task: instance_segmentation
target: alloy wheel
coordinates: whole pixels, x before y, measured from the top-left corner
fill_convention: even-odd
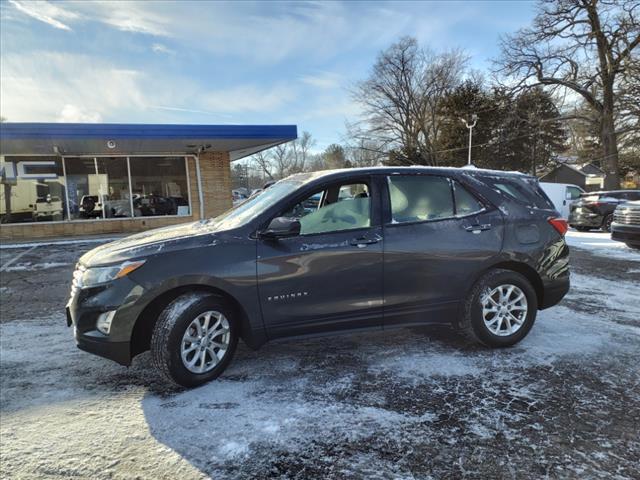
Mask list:
[[[485,325],[490,332],[498,336],[508,336],[517,332],[525,322],[528,310],[526,294],[517,286],[512,284],[504,284],[490,290],[488,289],[481,297],[482,314]]]
[[[181,343],[181,358],[184,366],[191,372],[199,374],[211,371],[224,357],[230,345],[231,334],[228,319],[219,311],[208,311],[202,313],[191,322],[184,333]]]

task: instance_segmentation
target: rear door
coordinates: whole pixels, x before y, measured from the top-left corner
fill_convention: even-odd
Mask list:
[[[388,191],[384,219],[384,288],[385,294],[384,325],[398,324],[447,323],[456,314],[459,301],[466,295],[470,278],[474,278],[501,249],[503,232],[503,219],[499,211],[484,204],[468,189],[458,182],[443,176],[418,174],[414,175],[392,175],[387,178]]]
[[[299,217],[302,226],[300,236],[275,240],[259,239],[257,247],[257,271],[260,302],[267,331],[270,338],[340,329],[382,326],[382,262],[383,240],[380,223],[379,192],[371,178],[367,177],[327,184],[295,201],[275,216]]]

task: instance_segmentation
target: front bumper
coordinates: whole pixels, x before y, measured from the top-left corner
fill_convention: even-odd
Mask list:
[[[130,345],[131,335],[136,321],[143,308],[140,301],[143,291],[142,287],[125,277],[101,286],[81,289],[73,287],[71,296],[66,306],[67,324],[74,327],[74,336],[79,349],[110,359],[127,366],[131,364],[132,355]],[[117,311],[112,321],[109,335],[106,335],[96,329],[96,324],[99,314],[113,310]]]
[[[640,246],[640,226],[636,225],[628,225],[616,223],[615,222],[612,224],[611,235],[611,239],[622,242],[636,246]]]

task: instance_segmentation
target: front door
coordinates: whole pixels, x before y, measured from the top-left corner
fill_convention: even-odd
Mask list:
[[[259,239],[257,247],[257,270],[259,294],[265,324],[269,338],[334,330],[382,326],[382,261],[383,239],[373,199],[378,198],[375,187],[368,177],[362,180],[333,183],[313,192],[305,199],[289,206],[276,216],[299,217],[301,225],[300,235],[291,238],[271,239]]]

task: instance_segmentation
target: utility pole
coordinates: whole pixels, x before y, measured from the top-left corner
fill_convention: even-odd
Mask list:
[[[462,121],[469,130],[469,136],[468,157],[468,161],[467,165],[471,165],[471,159],[472,137],[472,131],[475,126],[476,126],[478,118],[477,114],[473,113],[471,117],[473,123],[469,124],[467,120],[463,118],[461,118]]]

